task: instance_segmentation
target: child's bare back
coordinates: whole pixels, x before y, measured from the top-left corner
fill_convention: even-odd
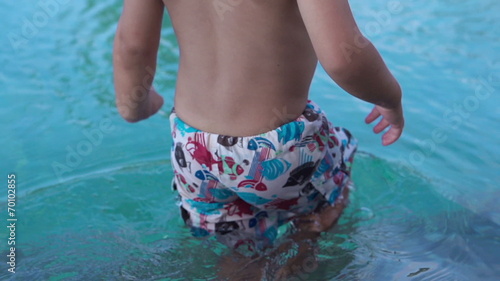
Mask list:
[[[266,132],[298,117],[305,108],[310,84],[317,62],[315,53],[300,15],[296,1],[284,0],[262,1],[205,1],[193,0],[173,1],[165,0],[178,40],[181,51],[179,73],[177,82],[175,106],[179,117],[194,127],[210,132],[233,136],[246,136]]]

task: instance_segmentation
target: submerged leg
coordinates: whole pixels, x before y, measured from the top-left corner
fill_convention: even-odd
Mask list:
[[[342,194],[333,206],[328,205],[313,213],[296,218],[293,222],[297,230],[296,232],[290,235],[291,241],[280,246],[276,251],[286,251],[295,243],[298,247],[298,251],[295,256],[287,260],[286,264],[277,272],[275,280],[288,280],[295,277],[304,279],[308,273],[312,273],[317,267],[316,254],[316,242],[321,233],[330,229],[336,224],[348,202],[349,188],[343,188]]]
[[[343,189],[342,194],[335,202],[334,206],[328,205],[324,206],[319,210],[310,214],[301,216],[297,218],[293,221],[298,233],[309,233],[320,233],[328,230],[332,228],[337,222],[348,203],[349,191],[349,187],[347,186]]]
[[[264,275],[265,260],[263,255],[258,255],[250,257],[241,254],[235,251],[231,255],[223,256],[220,260],[218,266],[219,269],[217,274],[219,279],[218,280],[238,281],[257,280],[261,280]]]

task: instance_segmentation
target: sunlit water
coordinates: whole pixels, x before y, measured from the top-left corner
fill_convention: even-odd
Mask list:
[[[170,191],[169,127],[166,112],[172,105],[178,51],[169,20],[165,18],[156,85],[166,99],[165,112],[139,124],[130,125],[120,119],[114,106],[111,76],[111,45],[122,1],[62,1],[44,21],[39,3],[24,1],[3,1],[0,5],[0,25],[3,31],[0,37],[0,118],[2,126],[0,176],[17,173],[17,262],[15,274],[8,273],[6,262],[0,264],[0,280],[214,280],[218,259],[228,251],[213,241],[194,240],[183,226],[175,204],[175,194]],[[326,110],[333,123],[349,128],[360,141],[360,150],[352,170],[356,187],[351,204],[337,227],[319,239],[318,266],[295,277],[304,280],[495,280],[500,274],[499,144],[500,86],[500,2],[495,0],[467,1],[407,1],[396,7],[389,1],[350,1],[360,27],[379,49],[404,88],[407,128],[403,137],[397,144],[384,148],[363,121],[371,106],[350,97],[333,84],[322,70],[317,70],[310,96]],[[2,261],[6,261],[8,229],[0,227]],[[0,205],[7,225],[7,193],[5,186]]]

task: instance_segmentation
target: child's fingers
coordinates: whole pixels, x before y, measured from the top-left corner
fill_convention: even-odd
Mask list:
[[[373,131],[378,134],[379,133],[386,129],[389,125],[390,127],[390,123],[384,118],[373,128]]]
[[[375,106],[366,118],[365,117],[365,122],[368,124],[372,122],[378,118],[381,115],[379,111],[378,111]]]
[[[392,126],[382,137],[382,144],[385,146],[389,145],[393,143],[398,140],[402,133],[402,130],[404,130],[400,127],[396,127]]]

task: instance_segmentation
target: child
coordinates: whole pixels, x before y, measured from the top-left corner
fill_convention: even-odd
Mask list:
[[[400,86],[387,68],[376,49],[360,32],[354,20],[347,0],[176,0],[124,0],[124,10],[119,22],[114,48],[114,72],[117,106],[124,120],[135,122],[148,118],[161,108],[164,99],[152,88],[164,8],[168,10],[180,48],[180,60],[175,96],[175,107],[170,116],[173,140],[172,157],[175,187],[181,196],[181,214],[195,236],[204,236],[216,233],[227,243],[236,248],[242,245],[260,248],[271,246],[280,225],[293,220],[301,231],[321,232],[332,226],[344,207],[347,196],[351,162],[356,148],[356,141],[347,130],[332,126],[319,106],[308,99],[309,88],[318,60],[332,79],[348,93],[375,105],[365,122],[370,123],[381,117],[374,129],[375,134],[383,131],[382,144],[389,145],[396,141],[402,133],[404,122],[402,111]]]

